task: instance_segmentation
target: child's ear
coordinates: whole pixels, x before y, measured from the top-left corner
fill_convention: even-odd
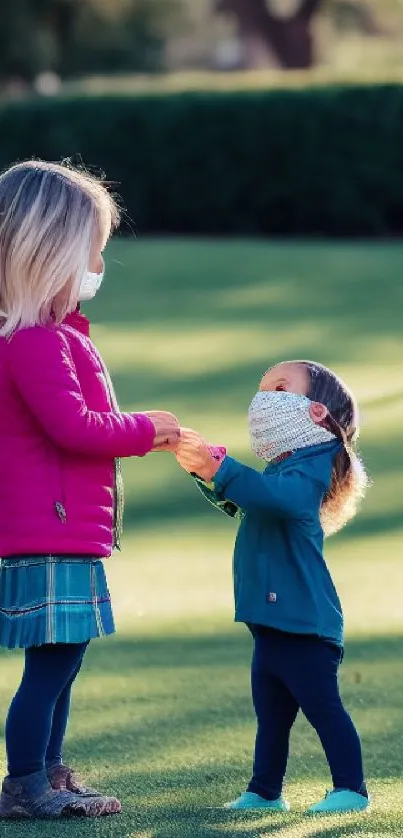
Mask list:
[[[315,424],[321,424],[328,415],[328,410],[326,406],[320,403],[316,402],[312,402],[310,405],[309,410],[310,417]]]

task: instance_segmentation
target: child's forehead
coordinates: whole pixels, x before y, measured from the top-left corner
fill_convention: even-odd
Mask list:
[[[259,390],[274,390],[278,387],[288,391],[305,395],[309,388],[309,376],[307,368],[304,364],[296,362],[282,362],[270,368],[266,371],[261,380]]]

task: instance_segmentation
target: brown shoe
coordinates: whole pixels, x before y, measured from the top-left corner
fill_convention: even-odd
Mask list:
[[[110,814],[114,814],[120,811],[120,804],[115,798],[97,797],[82,797],[66,789],[60,790],[53,789],[44,770],[33,774],[16,779],[9,777],[4,778],[0,799],[0,819],[41,819],[75,817],[97,817]]]
[[[53,789],[58,790],[66,790],[75,794],[82,798],[90,798],[96,800],[103,801],[108,808],[108,812],[102,812],[102,814],[115,814],[121,812],[121,803],[116,797],[106,797],[101,793],[94,789],[88,787],[83,784],[80,779],[71,768],[62,764],[58,764],[47,770],[49,781]]]

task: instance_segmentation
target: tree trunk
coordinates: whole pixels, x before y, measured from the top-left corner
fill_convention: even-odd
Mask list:
[[[262,0],[215,0],[216,11],[233,15],[238,22],[239,36],[244,43],[257,42],[265,46],[268,62],[270,54],[274,54],[279,64],[286,69],[306,69],[311,67],[315,61],[311,24],[314,15],[321,5],[322,0],[302,0],[295,14],[288,18],[277,17],[271,10],[268,1]],[[248,67],[253,66],[253,54],[249,51],[249,58]]]
[[[80,9],[80,0],[52,0],[48,1],[45,5],[44,15],[44,19],[53,37],[57,47],[59,71],[63,69],[66,56],[71,46],[76,22]]]

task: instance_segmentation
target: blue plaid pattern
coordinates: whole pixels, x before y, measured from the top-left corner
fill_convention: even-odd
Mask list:
[[[81,643],[94,637],[111,634],[115,631],[110,596],[107,585],[103,562],[97,558],[54,556],[28,556],[3,559],[0,568],[0,645],[9,648],[23,648],[50,643]]]

